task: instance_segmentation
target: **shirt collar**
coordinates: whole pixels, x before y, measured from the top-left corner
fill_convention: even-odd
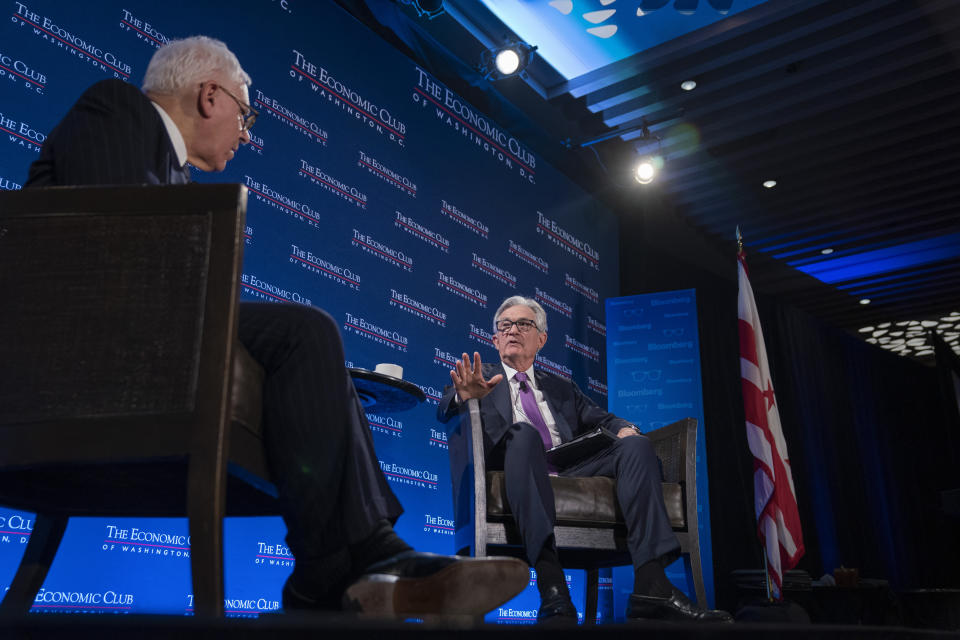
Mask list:
[[[179,167],[183,168],[187,161],[187,151],[185,141],[179,129],[176,124],[166,111],[158,103],[150,101],[160,116],[162,120],[175,151]]]
[[[534,375],[534,368],[532,364],[525,372],[527,376],[529,385],[536,390],[537,387]],[[518,371],[505,363],[501,362],[502,367],[503,367],[508,380],[513,381],[515,376]]]

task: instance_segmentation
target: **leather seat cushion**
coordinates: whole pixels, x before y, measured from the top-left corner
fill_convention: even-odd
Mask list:
[[[554,494],[558,524],[601,526],[613,526],[624,522],[616,497],[614,479],[605,477],[574,478],[551,476],[550,481]],[[490,518],[503,518],[511,514],[506,495],[504,476],[502,471],[487,472],[487,513]],[[663,495],[671,526],[676,529],[684,529],[686,525],[681,484],[663,483]]]

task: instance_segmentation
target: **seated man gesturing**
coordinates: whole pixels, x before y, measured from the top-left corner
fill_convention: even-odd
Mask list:
[[[533,368],[536,356],[547,340],[546,313],[534,299],[517,296],[506,299],[494,314],[494,343],[502,361],[498,364],[481,364],[479,353],[474,353],[472,364],[466,352],[451,372],[452,383],[437,409],[442,423],[454,418],[471,398],[479,399],[487,468],[504,470],[507,499],[522,537],[528,562],[536,568],[541,602],[539,618],[576,618],[557,553],[553,530],[556,518],[545,450],[601,426],[619,437],[606,449],[563,470],[560,475],[575,477],[604,476],[616,478],[617,497],[628,528],[628,545],[634,568],[635,581],[626,617],[705,621],[731,621],[727,612],[697,608],[665,578],[664,567],[678,555],[680,546],[672,530],[663,500],[659,465],[651,442],[634,425],[598,407],[571,381]]]

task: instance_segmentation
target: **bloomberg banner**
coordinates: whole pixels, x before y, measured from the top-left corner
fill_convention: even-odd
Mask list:
[[[700,549],[703,575],[708,603],[714,602],[709,500],[699,346],[695,289],[690,289],[606,299],[607,334],[607,373],[610,411],[632,422],[646,433],[687,417],[697,418],[697,488]],[[668,571],[668,575],[689,594],[693,595],[689,569],[679,560]],[[626,595],[618,588],[615,599],[625,601]]]

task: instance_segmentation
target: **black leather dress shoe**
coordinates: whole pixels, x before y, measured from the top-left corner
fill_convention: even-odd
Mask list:
[[[282,592],[282,602],[283,612],[289,613],[295,611],[325,611],[330,612],[339,611],[341,607],[340,596],[333,598],[328,596],[320,597],[310,597],[298,590],[293,583],[293,574],[285,582]]]
[[[733,622],[733,618],[727,611],[703,609],[696,606],[680,590],[674,589],[670,597],[659,597],[634,594],[630,594],[626,614],[627,619],[651,619],[671,621],[706,622]]]
[[[577,612],[570,598],[569,593],[565,585],[563,586],[551,586],[546,589],[545,593],[541,594],[541,604],[538,613],[538,621],[543,622],[568,622],[576,624],[578,619]]]
[[[528,565],[519,559],[502,557],[468,558],[410,551],[406,551],[369,567],[363,575],[346,589],[343,598],[343,610],[368,614],[399,617],[417,617],[427,615],[481,615],[510,600],[525,588],[529,580]]]

